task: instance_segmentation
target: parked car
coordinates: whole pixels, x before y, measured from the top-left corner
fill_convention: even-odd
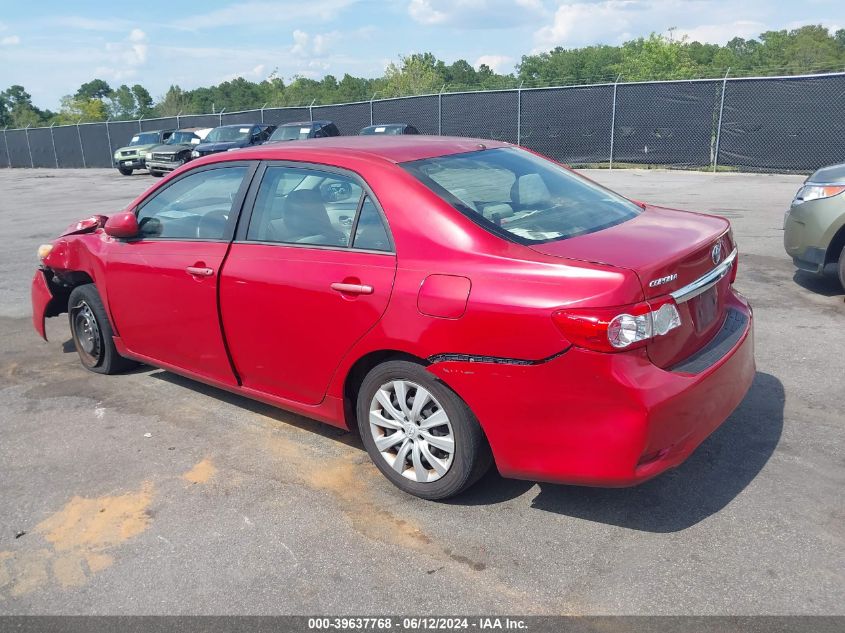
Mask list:
[[[207,155],[261,144],[266,142],[275,129],[274,125],[254,123],[256,124],[236,124],[220,126],[211,130],[201,144],[197,145],[191,153],[192,159]]]
[[[211,128],[191,128],[176,131],[162,144],[151,147],[145,154],[146,167],[152,176],[159,177],[163,176],[165,172],[171,171],[191,160],[191,152],[207,135]]]
[[[194,160],[110,217],[95,216],[70,227],[60,238],[40,248],[41,265],[32,282],[33,322],[38,334],[45,337],[45,318],[68,312],[72,338],[85,368],[110,375],[138,360],[359,433],[367,451],[384,476],[404,491],[428,499],[446,498],[470,486],[494,461],[502,476],[597,486],[635,485],[683,462],[743,399],[755,375],[751,308],[735,288],[737,248],[727,219],[633,202],[549,160],[502,142],[429,136],[361,138],[354,135],[312,143],[278,143]]]
[[[819,275],[823,274],[828,265],[835,265],[841,285],[845,288],[845,164],[838,164],[819,169],[808,178],[796,195],[785,217],[784,228],[784,243],[786,251],[793,259],[794,264],[798,269]]]
[[[319,120],[315,121],[295,122],[283,124],[277,127],[270,138],[270,142],[281,141],[302,140],[307,139],[340,136],[340,132],[336,125],[331,121],[325,120]]]
[[[408,123],[393,123],[389,124],[381,124],[364,127],[359,133],[359,135],[375,135],[384,134],[391,135],[414,134],[419,134],[418,129]]]
[[[113,154],[114,163],[121,175],[130,176],[135,169],[146,169],[146,154],[149,149],[164,142],[173,134],[174,130],[157,130],[155,131],[140,132],[132,137],[128,145],[117,149]]]

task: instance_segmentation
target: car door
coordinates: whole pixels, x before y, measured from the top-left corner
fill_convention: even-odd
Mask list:
[[[241,162],[216,164],[191,170],[156,190],[138,206],[136,211],[141,232],[137,238],[115,241],[108,247],[106,276],[109,308],[119,336],[129,351],[163,365],[185,370],[227,384],[237,384],[221,333],[217,301],[217,287],[220,269],[232,239],[237,216],[255,164]]]
[[[375,198],[360,178],[346,172],[292,163],[268,163],[258,170],[244,209],[252,209],[248,222],[245,214],[220,278],[221,315],[233,361],[244,386],[273,396],[308,404],[321,403],[334,372],[347,350],[376,324],[388,305],[397,264],[389,233]]]

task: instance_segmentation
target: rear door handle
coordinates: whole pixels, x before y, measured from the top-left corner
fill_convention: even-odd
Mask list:
[[[369,285],[355,284],[337,282],[331,284],[331,288],[336,291],[344,294],[367,295],[372,294],[374,290],[372,286]]]
[[[214,275],[214,270],[212,268],[204,267],[198,267],[190,266],[186,268],[187,273],[194,276],[202,276],[206,277]]]

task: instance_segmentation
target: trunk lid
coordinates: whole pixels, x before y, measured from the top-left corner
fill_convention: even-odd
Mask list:
[[[535,250],[549,255],[613,266],[632,270],[640,280],[645,298],[651,300],[660,299],[708,274],[730,255],[734,248],[729,232],[730,224],[724,218],[651,206],[646,206],[643,212],[635,218],[604,230],[572,238],[531,246]],[[682,325],[678,328],[650,342],[647,351],[652,362],[663,368],[671,367],[694,353],[709,342],[724,322],[731,277],[727,274],[711,289],[678,304]],[[714,257],[714,246],[719,250],[718,257]]]

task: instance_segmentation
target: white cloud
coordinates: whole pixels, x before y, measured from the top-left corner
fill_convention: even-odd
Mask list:
[[[137,28],[133,28],[123,42],[111,42],[106,44],[106,50],[116,56],[125,66],[132,67],[136,67],[144,65],[147,60],[149,48],[145,32]]]
[[[310,34],[304,31],[297,29],[292,33],[293,43],[289,51],[293,54],[302,57],[319,57],[325,55],[329,44],[338,34],[335,32],[310,35]]]
[[[414,21],[425,26],[449,26],[467,29],[510,28],[528,23],[536,23],[546,12],[542,0],[410,0],[407,6],[408,13]]]
[[[640,9],[639,3],[629,0],[607,0],[597,3],[578,2],[559,6],[554,15],[551,23],[539,29],[535,34],[536,52],[547,50],[556,46],[572,47],[601,42],[606,42],[615,35],[629,30],[633,19],[632,13]]]
[[[475,61],[474,66],[477,70],[482,64],[487,66],[498,73],[507,73],[513,71],[513,57],[502,55],[482,55]]]
[[[14,46],[20,44],[21,41],[19,36],[15,35],[10,35],[12,36],[7,36],[0,39],[0,46]]]

